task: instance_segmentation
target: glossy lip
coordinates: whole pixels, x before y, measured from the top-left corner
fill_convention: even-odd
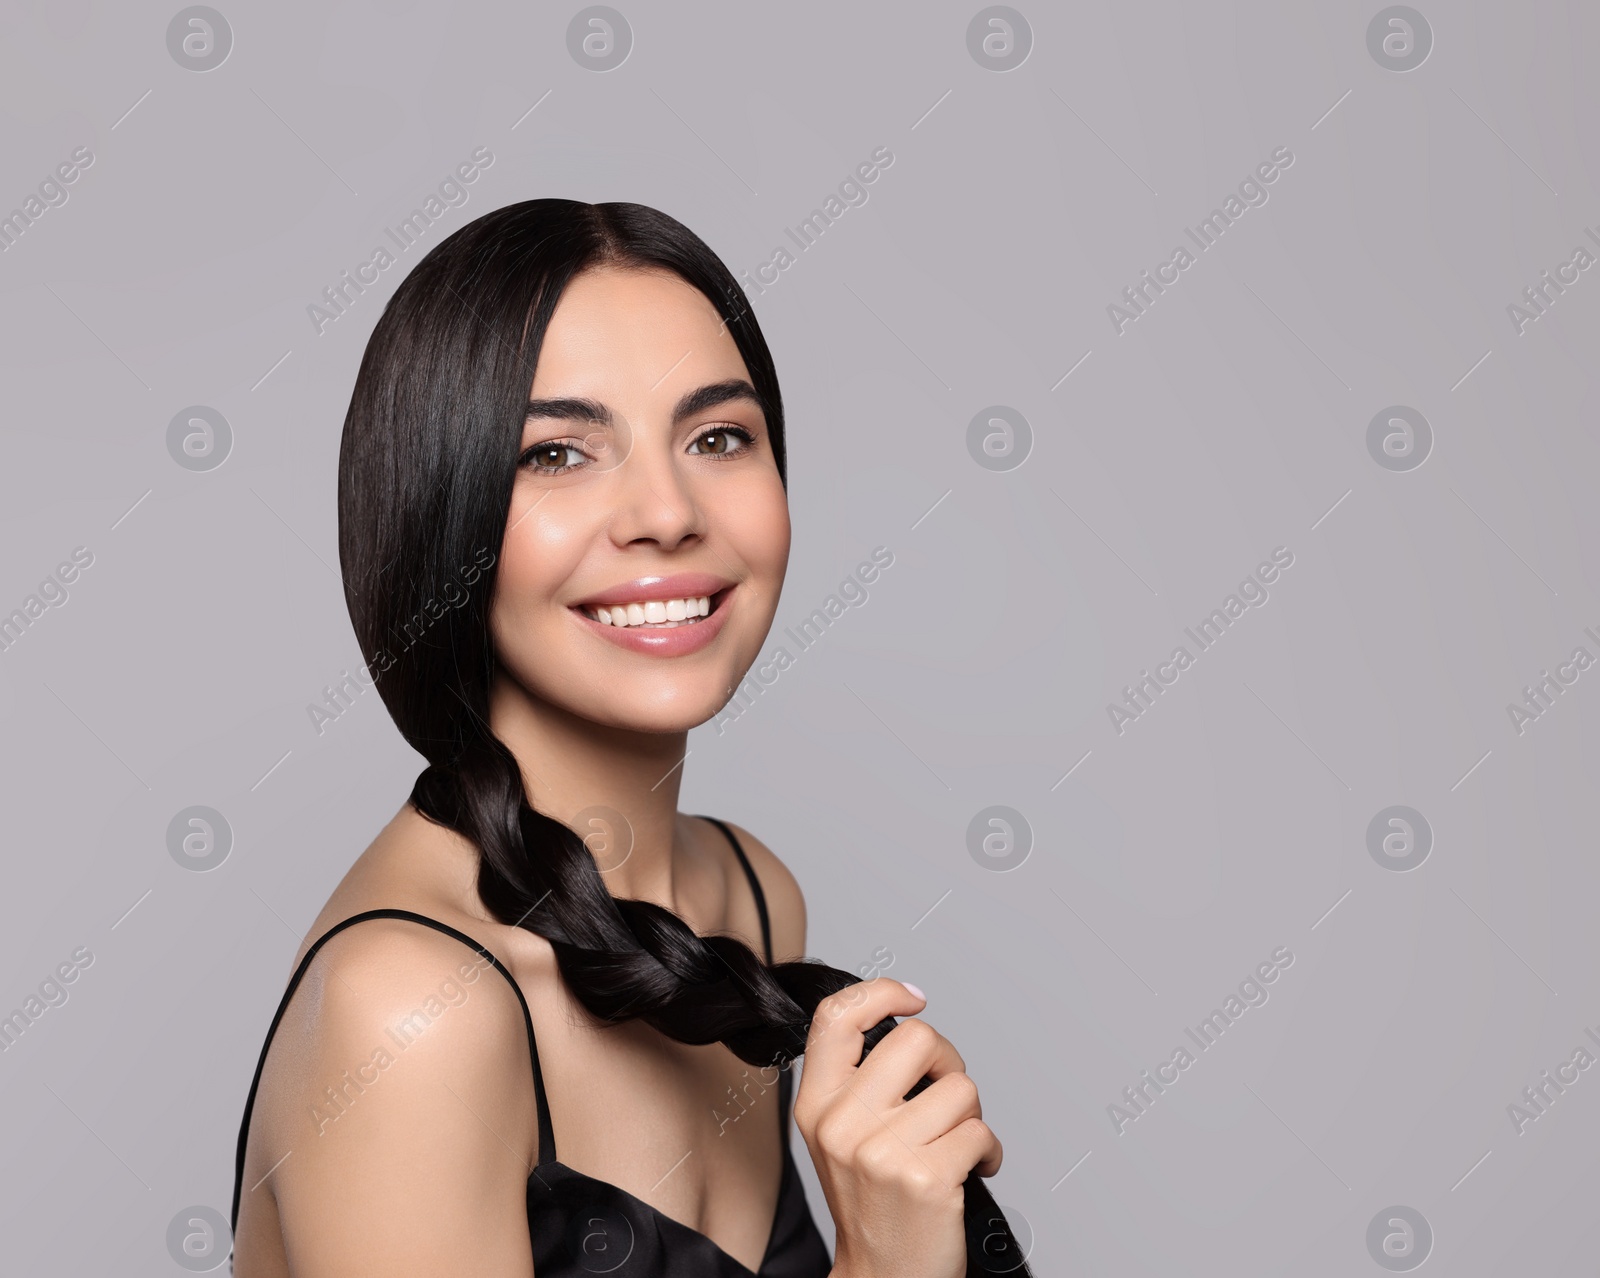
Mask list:
[[[726,621],[730,600],[737,586],[728,583],[725,588],[705,589],[706,584],[714,587],[723,580],[706,574],[678,574],[664,578],[648,578],[621,586],[594,597],[597,602],[571,606],[568,611],[584,626],[621,649],[639,654],[666,657],[689,655],[706,647],[716,638]],[[698,623],[658,629],[647,627],[618,627],[604,624],[588,616],[582,608],[711,594],[712,611]]]
[[[577,602],[573,607],[584,608],[595,608],[620,604],[714,595],[731,587],[734,583],[728,579],[705,572],[685,572],[664,576],[648,576],[604,590]]]

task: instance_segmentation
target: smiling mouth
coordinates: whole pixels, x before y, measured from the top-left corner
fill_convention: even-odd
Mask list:
[[[684,597],[645,601],[601,607],[578,606],[577,610],[599,624],[622,628],[652,630],[676,628],[697,625],[717,609],[733,588],[728,588],[709,595]]]

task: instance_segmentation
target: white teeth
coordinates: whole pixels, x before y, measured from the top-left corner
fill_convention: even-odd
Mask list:
[[[621,626],[658,625],[670,626],[677,623],[692,623],[696,618],[710,615],[710,596],[700,596],[647,602],[614,605],[584,611],[593,619],[605,625]]]

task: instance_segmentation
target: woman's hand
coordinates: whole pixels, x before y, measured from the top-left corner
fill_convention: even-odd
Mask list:
[[[992,1177],[1001,1165],[1002,1145],[982,1119],[977,1088],[952,1044],[923,1020],[899,1022],[858,1066],[867,1031],[887,1016],[909,1016],[927,1002],[897,980],[881,978],[851,985],[822,1001],[814,1014],[793,1114],[809,1149],[837,1231],[835,1278],[962,1278],[967,1268],[963,1185],[969,1172]],[[934,1081],[912,1100],[903,1098],[926,1074]]]

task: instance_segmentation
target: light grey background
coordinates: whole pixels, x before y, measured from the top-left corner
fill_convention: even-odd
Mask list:
[[[336,574],[335,457],[357,363],[386,297],[427,246],[492,207],[540,195],[642,201],[686,221],[739,273],[753,270],[878,146],[895,157],[868,194],[753,303],[776,355],[788,412],[794,555],[770,650],[878,545],[894,567],[739,718],[694,731],[682,806],[738,820],[786,859],[808,894],[811,953],[854,970],[885,950],[965,1056],[1007,1157],[992,1185],[1045,1275],[1376,1275],[1367,1227],[1391,1205],[1420,1211],[1434,1233],[1429,1270],[1457,1275],[1594,1272],[1600,1071],[1585,1071],[1519,1134],[1507,1107],[1600,1031],[1594,782],[1600,667],[1584,674],[1519,734],[1506,707],[1581,646],[1600,659],[1593,356],[1600,333],[1600,272],[1585,272],[1519,335],[1506,309],[1600,224],[1593,5],[1425,3],[1430,56],[1399,73],[1368,52],[1376,3],[1025,6],[1032,51],[1004,73],[968,53],[972,3],[622,5],[634,42],[623,65],[597,74],[567,49],[575,6],[219,2],[235,41],[223,65],[198,74],[167,52],[175,4],[7,3],[0,19],[0,214],[17,206],[79,145],[95,162],[0,258],[5,443],[0,478],[0,612],[10,613],[80,544],[95,562],[0,658],[6,863],[0,1012],[19,1006],[79,946],[95,961],[0,1058],[0,1227],[8,1272],[177,1274],[165,1235],[183,1208],[229,1209],[235,1136],[252,1070],[296,944],[343,870],[402,801],[420,765],[371,693],[319,736],[306,707],[359,659]],[[319,336],[306,309],[480,145],[495,161],[431,232]],[[1280,545],[1295,561],[1247,614],[1119,734],[1107,710]],[[1106,310],[1280,146],[1296,158],[1246,214],[1119,335]],[[1227,1033],[1120,1134],[1107,1111],[1280,946],[1295,960]],[[168,855],[167,823],[197,803],[223,813],[236,842],[220,868],[197,874]],[[220,411],[235,437],[223,466],[190,472],[167,454],[168,421],[191,404]],[[1396,873],[1368,853],[1368,822],[1394,804],[1423,813],[1435,840],[1421,867]],[[1368,422],[1392,404],[1423,413],[1434,436],[1424,465],[1393,472],[1368,453]],[[968,823],[994,804],[1020,811],[1033,831],[1028,859],[1001,873],[968,854]],[[1033,435],[1022,466],[990,471],[967,451],[968,423],[994,404],[1020,412]],[[812,1208],[831,1239],[825,1203],[799,1143]]]

